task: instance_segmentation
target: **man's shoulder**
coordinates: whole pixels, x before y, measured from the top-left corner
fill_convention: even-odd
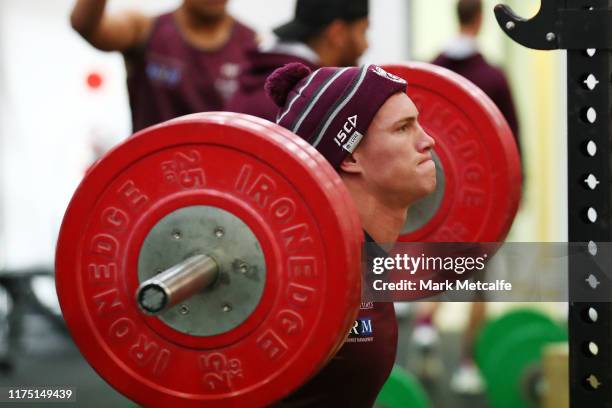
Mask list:
[[[169,28],[176,29],[176,22],[174,18],[174,11],[169,11],[150,17],[150,22],[152,31],[162,28]]]
[[[233,26],[231,38],[231,42],[239,45],[241,49],[247,50],[256,49],[258,41],[258,36],[256,32],[250,27],[244,23],[240,21],[233,17]]]
[[[472,69],[468,70],[471,78],[474,82],[490,91],[494,91],[507,86],[507,78],[504,70],[500,67],[490,62],[480,52],[471,57],[472,61]]]
[[[254,40],[257,36],[257,35],[256,31],[241,21],[235,18],[234,19],[235,29],[237,33],[238,33],[243,36],[248,37],[252,37]]]
[[[318,66],[304,58],[298,56],[272,49],[271,50],[253,49],[247,53],[249,65],[249,69],[261,75],[267,76],[277,69],[287,64],[296,62],[301,63],[307,66],[312,70],[315,70]]]
[[[493,84],[491,85],[498,88],[504,88],[508,87],[508,82],[507,77],[504,71],[501,67],[488,63],[488,69],[489,81]]]

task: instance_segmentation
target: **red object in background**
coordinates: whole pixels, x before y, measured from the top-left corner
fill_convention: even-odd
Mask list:
[[[92,72],[87,75],[87,76],[86,80],[87,84],[90,89],[95,90],[99,89],[102,85],[103,83],[103,79],[102,75],[96,72]]]

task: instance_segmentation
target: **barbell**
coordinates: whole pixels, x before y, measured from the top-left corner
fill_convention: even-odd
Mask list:
[[[90,169],[73,195],[61,225],[56,254],[57,292],[66,323],[80,351],[97,372],[121,393],[144,406],[264,406],[284,397],[315,375],[338,351],[354,323],[360,304],[362,232],[355,204],[338,174],[314,148],[281,126],[251,116],[224,112],[210,112],[184,116],[141,131],[111,150]],[[426,64],[390,65],[387,70],[408,80],[408,92],[421,112],[420,123],[437,141],[438,185],[434,202],[422,202],[408,217],[423,221],[418,225],[407,225],[400,239],[428,241],[496,241],[504,239],[517,209],[520,192],[520,164],[512,135],[500,112],[477,87],[449,71]]]

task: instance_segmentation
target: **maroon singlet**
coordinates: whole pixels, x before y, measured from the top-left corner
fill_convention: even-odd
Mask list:
[[[237,89],[239,68],[246,60],[246,51],[256,47],[255,32],[235,20],[228,42],[217,50],[204,50],[188,43],[180,32],[173,14],[169,13],[156,18],[148,39],[142,47],[125,54],[128,73],[127,81],[134,131],[180,116],[196,112],[224,110],[225,104]]]
[[[283,400],[270,406],[274,408],[319,408],[334,407],[371,408],[378,394],[389,376],[395,360],[397,345],[397,323],[393,303],[381,303],[363,302],[357,318],[344,344],[328,364],[317,374],[305,384]],[[370,263],[374,257],[386,257],[387,253],[377,245],[367,245],[368,252],[366,256]],[[366,233],[366,242],[374,243],[373,239]]]

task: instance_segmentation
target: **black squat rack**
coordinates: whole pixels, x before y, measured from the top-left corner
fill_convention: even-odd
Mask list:
[[[612,127],[611,94],[612,86],[612,0],[541,0],[540,11],[530,19],[519,18],[507,5],[495,6],[496,19],[503,31],[516,42],[528,48],[544,50],[567,49],[568,209],[568,242],[588,243],[588,252],[599,265],[609,265],[609,260],[597,259],[610,251],[597,251],[598,245],[612,242],[611,174],[612,156],[611,145]],[[583,261],[580,266],[570,250],[569,267],[569,293],[570,297],[568,321],[569,334],[570,402],[572,408],[612,407],[612,269],[585,270]],[[594,298],[593,302],[583,301]]]

